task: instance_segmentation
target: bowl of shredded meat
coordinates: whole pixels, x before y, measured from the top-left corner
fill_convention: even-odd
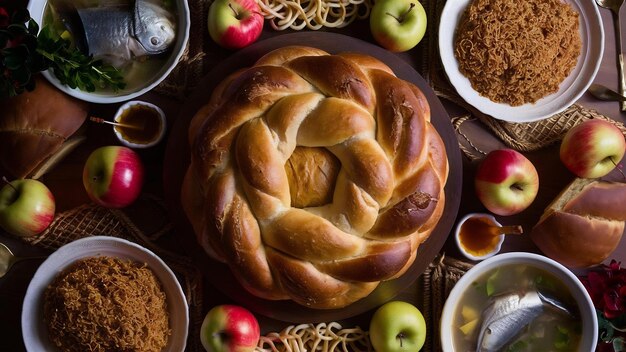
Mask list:
[[[114,237],[96,236],[74,241],[60,248],[41,265],[32,279],[25,296],[22,314],[22,326],[24,343],[28,351],[113,351],[180,352],[185,350],[188,328],[188,306],[181,287],[172,271],[157,255],[138,244]]]
[[[599,11],[593,1],[575,0],[531,0],[520,2],[516,0],[462,0],[447,2],[442,12],[439,30],[439,49],[444,71],[460,97],[474,108],[485,114],[501,120],[513,122],[529,122],[545,119],[564,110],[576,102],[587,89],[597,74],[604,49],[604,34]]]

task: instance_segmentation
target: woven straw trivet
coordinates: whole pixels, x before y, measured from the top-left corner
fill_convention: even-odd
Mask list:
[[[419,286],[421,296],[422,312],[426,321],[428,331],[423,351],[442,351],[440,339],[440,320],[444,304],[450,292],[459,279],[474,265],[442,254],[441,253],[429,266],[419,279]]]
[[[528,123],[514,123],[497,120],[480,112],[465,102],[450,84],[443,68],[438,48],[438,28],[441,17],[441,13],[446,2],[445,0],[430,0],[424,2],[429,19],[427,49],[423,51],[424,56],[423,75],[439,97],[446,99],[466,109],[473,117],[477,118],[484,124],[509,147],[522,151],[531,151],[543,148],[561,140],[566,132],[574,126],[589,119],[602,119],[613,123],[626,134],[626,127],[621,123],[577,104],[573,105],[564,111],[544,120]],[[463,116],[455,121],[455,128],[459,131],[461,124],[471,118]],[[474,142],[467,136],[460,135],[459,138],[464,139],[472,146]],[[468,157],[473,158],[472,153],[463,146],[461,148]]]
[[[160,237],[171,229],[171,223],[167,220],[159,230],[149,235],[144,234],[122,210],[104,208],[93,204],[86,204],[76,208],[56,214],[54,221],[44,232],[36,236],[24,239],[27,243],[40,246],[49,249],[56,249],[77,239],[93,236],[109,236],[122,238],[140,244],[157,254],[175,273],[184,290],[190,313],[190,324],[187,347],[186,351],[195,352],[204,351],[199,342],[199,328],[204,316],[202,310],[202,289],[201,274],[189,259],[171,252],[159,246],[156,242]],[[160,205],[161,203],[151,198],[143,201],[155,203],[164,213],[159,218],[167,218],[164,207]]]

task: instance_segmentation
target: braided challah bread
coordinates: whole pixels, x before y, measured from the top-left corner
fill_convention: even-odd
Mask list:
[[[414,261],[418,246],[428,237],[440,218],[444,207],[444,187],[448,174],[448,162],[443,142],[430,121],[430,108],[424,95],[417,87],[396,77],[390,68],[373,57],[351,53],[332,55],[310,47],[287,47],[270,52],[249,68],[230,75],[214,91],[208,103],[196,113],[190,124],[191,163],[183,183],[182,204],[202,247],[213,257],[226,263],[243,286],[253,294],[266,299],[290,299],[308,307],[324,309],[343,307],[368,295],[380,282],[400,276]]]

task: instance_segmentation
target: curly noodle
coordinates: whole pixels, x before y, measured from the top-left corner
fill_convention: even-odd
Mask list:
[[[123,260],[111,257],[92,257],[76,262],[54,279],[45,291],[44,316],[51,341],[62,351],[128,351],[157,352],[164,348],[171,333],[165,294],[157,277],[145,264]]]
[[[567,4],[559,0],[474,0],[466,10],[457,29],[455,40],[455,54],[460,66],[460,70],[470,81],[474,89],[491,100],[517,106],[527,103],[533,103],[542,98],[557,91],[561,83],[569,74],[576,65],[581,51],[581,41],[579,31],[579,14]]]

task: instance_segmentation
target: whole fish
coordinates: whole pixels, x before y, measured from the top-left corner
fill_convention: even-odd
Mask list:
[[[540,315],[546,307],[559,313],[566,314],[572,316],[571,309],[561,302],[554,298],[539,292],[532,290],[521,293],[509,293],[492,297],[492,301],[483,313],[481,326],[479,332],[477,347],[477,352],[494,352],[500,350],[521,332],[523,328],[529,324]]]
[[[171,47],[175,40],[176,25],[172,15],[164,8],[149,0],[135,0],[129,6],[109,5],[87,8],[74,9],[77,16],[67,15],[68,11],[63,11],[66,18],[71,18],[70,29],[76,38],[78,43],[83,43],[86,53],[105,60],[116,66],[120,66],[135,58],[164,53]]]

